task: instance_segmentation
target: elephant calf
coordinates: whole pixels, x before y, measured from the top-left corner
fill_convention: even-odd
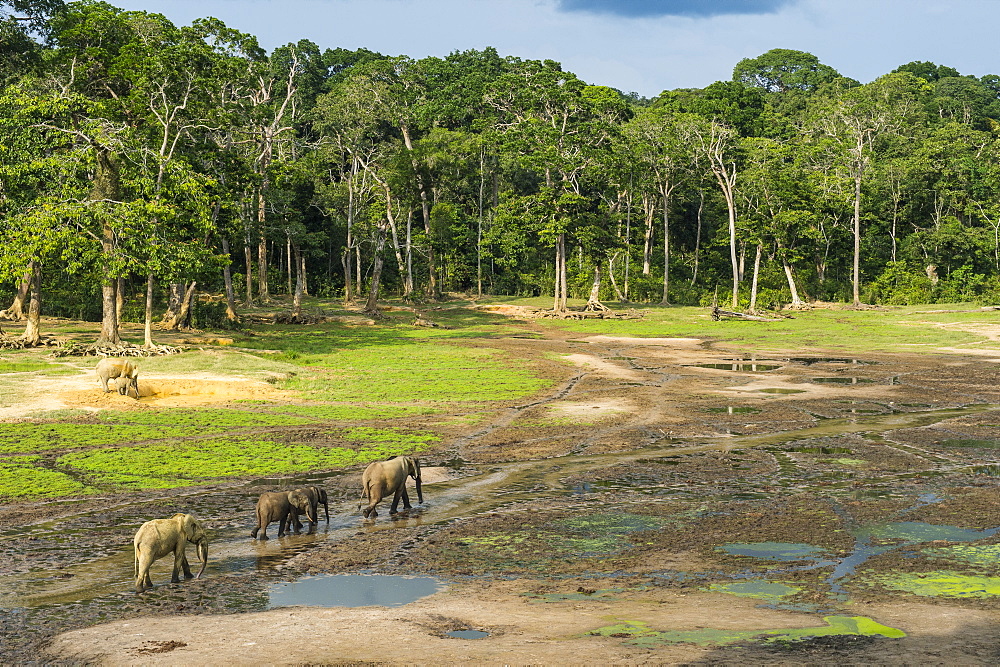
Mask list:
[[[149,574],[150,567],[154,561],[171,553],[175,554],[171,582],[176,583],[180,582],[179,574],[182,569],[186,580],[193,577],[185,554],[186,544],[190,542],[195,544],[202,564],[197,579],[201,576],[207,564],[208,554],[206,534],[200,523],[190,514],[178,513],[167,519],[156,519],[143,523],[134,536],[135,572],[136,592],[141,593],[145,590],[153,587]]]
[[[390,514],[395,514],[401,498],[405,509],[411,508],[405,486],[407,475],[415,480],[419,503],[423,502],[422,496],[421,477],[419,460],[409,456],[399,456],[388,460],[372,462],[365,470],[362,478],[363,488],[361,501],[368,500],[368,506],[362,511],[365,518],[378,516],[375,507],[382,499],[390,494],[394,494]]]
[[[130,388],[134,390],[135,396],[139,398],[137,367],[131,361],[121,358],[113,358],[105,357],[100,360],[96,367],[96,372],[105,392],[109,393],[108,380],[115,378],[119,379],[118,393],[127,396]]]
[[[325,490],[316,486],[310,486],[296,490],[304,493],[309,497],[312,508],[313,515],[318,523],[318,508],[321,503],[324,506],[326,514],[326,523],[329,524],[328,496]],[[302,525],[298,518],[300,513],[298,509],[293,505],[289,511],[290,518],[289,523],[297,534],[301,529]],[[315,521],[309,531],[312,532],[315,528],[316,524]]]
[[[286,492],[264,492],[259,498],[256,507],[257,525],[251,533],[251,537],[256,539],[260,533],[259,539],[267,541],[266,528],[272,522],[279,522],[279,527],[278,537],[283,537],[286,533],[286,527],[292,522],[298,522],[297,517],[298,513],[305,514],[308,520],[315,525],[317,521],[311,498],[302,488]]]

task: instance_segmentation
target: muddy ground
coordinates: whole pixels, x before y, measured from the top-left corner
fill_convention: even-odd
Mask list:
[[[118,664],[328,664],[539,663],[995,664],[1000,658],[1000,496],[1000,350],[891,354],[739,349],[699,340],[576,336],[538,327],[530,334],[476,342],[534,362],[555,388],[527,401],[478,408],[472,413],[408,418],[408,424],[444,434],[441,447],[423,456],[425,502],[409,511],[363,523],[357,512],[360,469],[278,480],[246,480],[215,488],[0,506],[0,662]],[[211,529],[211,562],[204,578],[169,585],[169,565],[161,561],[152,573],[156,588],[138,597],[132,591],[131,535],[142,520],[180,510],[196,513]],[[317,589],[332,576],[349,574],[435,577],[438,592],[400,606],[321,607],[274,604],[276,589],[298,582]],[[320,482],[330,493],[332,518],[312,532],[259,543],[249,539],[254,498],[265,488]],[[184,378],[147,378],[144,400],[173,405],[224,405],[240,395],[289,400],[265,383],[220,383],[214,397]],[[69,379],[55,399],[66,408],[126,402]],[[865,631],[784,637],[796,629],[833,627],[846,618]]]

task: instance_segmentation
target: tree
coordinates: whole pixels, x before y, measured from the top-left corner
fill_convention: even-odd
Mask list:
[[[827,140],[828,158],[845,170],[853,184],[853,231],[854,239],[852,281],[853,304],[860,305],[861,217],[863,186],[885,137],[907,133],[918,121],[917,104],[913,91],[920,88],[919,80],[910,73],[902,72],[885,76],[865,86],[845,90],[817,103],[811,125],[816,136]]]
[[[840,76],[836,70],[821,63],[815,55],[801,51],[777,48],[768,51],[760,56],[741,60],[733,69],[733,79],[746,85],[756,87],[770,93],[786,93],[791,91],[814,92],[822,85],[832,81]]]

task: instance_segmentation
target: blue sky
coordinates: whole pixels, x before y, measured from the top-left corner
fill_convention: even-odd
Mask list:
[[[255,35],[266,50],[306,37],[322,47],[367,48],[389,55],[444,56],[453,51],[494,47],[504,56],[555,60],[590,83],[610,86],[649,97],[668,89],[705,86],[717,80],[728,80],[737,61],[778,47],[808,51],[844,75],[866,82],[909,61],[926,60],[957,68],[962,74],[1000,74],[996,33],[1000,20],[1000,0],[107,0],[124,9],[160,12],[181,26],[206,15],[217,17],[233,28]]]

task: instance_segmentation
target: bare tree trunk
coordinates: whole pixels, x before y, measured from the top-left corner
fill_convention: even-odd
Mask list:
[[[643,201],[645,220],[644,250],[643,255],[643,275],[649,275],[651,271],[651,262],[653,231],[653,222],[655,215],[655,208],[651,199],[644,196]]]
[[[428,189],[424,176],[415,158],[408,126],[402,123],[400,127],[404,142],[410,157],[418,189],[421,206],[421,211],[425,229],[425,233],[428,239],[432,239],[431,218],[431,202],[428,196]],[[428,247],[427,261],[428,265],[428,283],[427,294],[430,299],[437,299],[440,293],[438,281],[435,251],[432,242]],[[413,279],[411,275],[409,279],[412,288]]]
[[[379,294],[380,280],[384,262],[383,254],[386,237],[386,224],[379,225],[375,241],[372,275],[365,307],[364,312],[374,317],[381,317],[377,304]]]
[[[594,272],[594,278],[591,289],[585,309],[589,311],[605,311],[609,310],[606,306],[601,303],[599,297],[602,284],[602,275],[600,262],[596,262]],[[609,274],[610,272],[610,261],[609,263]]]
[[[125,300],[124,297],[124,278],[118,277],[115,282],[116,297],[116,325],[120,331]]]
[[[235,298],[231,272],[232,260],[229,243],[227,237],[222,237],[222,246],[223,252],[229,259],[223,268],[227,307],[227,319],[235,322],[238,318],[235,308]]]
[[[249,238],[246,238],[244,247],[245,265],[246,307],[250,308],[254,306],[253,297],[253,289],[252,291],[253,281],[252,268],[253,264],[252,251]]]
[[[148,348],[153,348],[153,343],[151,333],[154,290],[154,277],[151,271],[147,276],[147,282],[145,300],[144,329],[144,346]]]
[[[669,274],[670,252],[669,239],[670,241],[669,228],[669,206],[668,195],[664,193],[663,210],[664,248],[664,266],[663,289],[661,305],[669,305]]]
[[[257,251],[258,273],[258,295],[262,303],[266,304],[270,302],[270,296],[268,284],[267,273],[268,262],[267,261],[267,241],[262,232]]]
[[[302,291],[303,295],[307,296],[309,295],[307,278],[305,253],[299,251],[298,269],[301,273],[302,285]]]
[[[691,282],[692,287],[696,284],[699,265],[700,241],[702,229],[702,215],[704,203],[704,192],[699,189],[700,198],[697,213],[696,238],[694,251],[693,268]]]
[[[617,299],[620,303],[624,303],[626,299],[619,287],[615,279],[613,265],[614,261],[614,257],[609,258],[608,271],[609,278]],[[627,255],[626,260],[627,262]]]
[[[293,318],[297,319],[301,317],[302,298],[304,289],[304,264],[301,251],[297,243],[294,247],[294,261],[296,277],[295,284],[293,302]]]
[[[101,343],[120,344],[120,338],[118,324],[117,301],[117,279],[108,276],[105,267],[105,276],[102,282],[102,324],[100,334],[97,342]],[[110,258],[113,251],[113,231],[109,224],[105,223],[103,231],[102,248],[104,256]]]
[[[10,320],[19,321],[25,319],[24,305],[29,294],[34,267],[35,260],[31,260],[22,279],[19,281],[17,291],[10,307],[0,312],[0,320]]]
[[[853,303],[856,307],[860,305],[860,216],[861,190],[862,176],[859,174],[855,176],[855,188],[854,209],[853,232],[854,236],[853,259],[852,289]]]
[[[293,264],[293,257],[292,244],[290,232],[286,229],[286,251],[287,285],[287,292],[289,295],[293,294],[293,272],[297,270]]]
[[[762,248],[761,244],[757,244],[753,275],[750,300],[749,311],[753,315],[756,311],[756,303],[758,291],[758,285],[759,271],[762,252]]]
[[[39,261],[32,261],[29,265],[31,269],[29,293],[30,291],[30,300],[28,306],[27,320],[25,330],[20,338],[26,345],[33,346],[39,345],[41,341],[40,330],[40,306],[41,266]]]
[[[173,330],[184,328],[190,328],[192,323],[194,293],[197,284],[195,280],[185,287],[183,284],[171,284],[170,304],[167,312],[164,316],[164,323],[167,328]]]
[[[779,246],[779,252],[782,264],[786,277],[792,300],[792,305],[797,306],[801,306],[803,303],[798,293],[791,265],[788,261],[785,249]]]

